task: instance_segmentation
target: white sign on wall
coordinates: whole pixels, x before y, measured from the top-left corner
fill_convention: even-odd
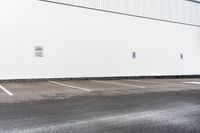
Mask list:
[[[44,51],[42,46],[35,46],[35,57],[43,57],[44,55]]]

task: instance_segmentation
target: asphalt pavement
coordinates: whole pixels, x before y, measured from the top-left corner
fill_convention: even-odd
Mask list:
[[[48,97],[36,100],[28,100],[17,102],[0,102],[0,132],[5,133],[200,133],[200,85],[184,84],[185,81],[177,81],[172,80],[164,82],[162,79],[158,81],[145,81],[147,83],[138,84],[134,83],[136,91],[131,87],[131,81],[108,81],[109,83],[117,83],[116,86],[112,84],[105,90],[106,82],[102,86],[93,84],[97,87],[95,91],[84,93],[79,93],[76,95],[72,95],[69,97],[63,97],[63,95],[56,95],[57,98],[53,97]],[[88,84],[91,81],[74,81],[72,85],[77,86],[77,83],[80,83],[82,88],[87,88],[91,89]],[[113,93],[115,87],[121,93]],[[14,93],[14,96],[21,93],[25,89],[21,89],[19,93]],[[126,93],[120,90],[128,90]],[[151,83],[156,85],[155,86],[150,86]],[[62,83],[64,84],[69,83],[68,81]],[[137,90],[143,90],[139,93]],[[105,93],[112,93],[111,95]],[[142,86],[144,88],[138,88]],[[0,93],[4,93],[2,90]],[[103,92],[100,91],[102,88]]]

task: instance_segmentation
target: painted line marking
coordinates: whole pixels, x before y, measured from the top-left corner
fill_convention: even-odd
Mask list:
[[[128,81],[133,81],[145,83],[149,83],[162,84],[161,82],[157,82],[149,81],[137,80],[125,80]]]
[[[141,88],[145,89],[147,87],[143,86],[140,86],[127,84],[123,84],[114,82],[103,81],[91,80],[95,82],[96,82],[109,84],[116,85],[124,86],[128,87],[132,87]]]
[[[1,85],[0,84],[0,88],[9,95],[12,96],[13,96],[13,94]]]
[[[182,83],[189,84],[196,84],[200,85],[200,82],[184,82]]]
[[[133,81],[144,83],[151,83],[158,84],[171,85],[182,86],[186,86],[184,84],[170,83],[163,82],[165,83],[160,82],[150,81],[136,80],[127,80],[125,81],[130,81],[135,82]]]
[[[79,87],[65,84],[59,82],[51,81],[47,81],[50,83],[59,85],[72,88],[81,90],[86,91],[92,91],[90,89]]]

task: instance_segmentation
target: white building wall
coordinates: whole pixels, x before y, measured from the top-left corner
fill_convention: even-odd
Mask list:
[[[0,3],[0,14],[1,18],[0,25],[0,50],[0,79],[18,79],[41,78],[57,78],[80,77],[99,77],[122,76],[143,76],[166,75],[193,75],[200,74],[200,27],[159,21],[148,19],[122,15],[87,9],[48,3],[35,0],[2,0]],[[156,18],[196,25],[200,25],[199,19],[200,15],[193,10],[199,11],[197,4],[190,3],[186,1],[176,0],[180,3],[186,2],[187,11],[185,16],[180,15],[179,9],[179,17],[170,17],[159,14],[154,10],[154,15],[147,11],[141,11],[142,9],[149,10],[148,8],[143,8],[145,0],[138,0],[137,2],[141,1],[140,6],[136,9],[138,14],[131,9],[127,8],[131,14]],[[40,45],[44,46],[44,57],[38,59],[34,55],[34,47]],[[132,52],[136,52],[136,59],[132,59]],[[161,3],[162,8],[157,5],[157,10],[161,9],[166,10]],[[180,53],[184,53],[184,59],[180,60]],[[103,3],[110,8],[109,4]],[[151,0],[157,2],[160,0]],[[172,6],[175,12],[174,4]],[[167,0],[171,2],[175,0]],[[82,1],[82,4],[87,3]],[[136,3],[136,0],[132,1]]]

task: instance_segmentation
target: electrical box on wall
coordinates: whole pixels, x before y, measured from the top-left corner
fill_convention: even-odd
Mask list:
[[[183,60],[184,56],[181,52],[180,57],[180,59]]]
[[[132,58],[135,59],[136,59],[136,52],[132,52]]]
[[[35,57],[44,57],[44,50],[42,46],[35,46]]]

